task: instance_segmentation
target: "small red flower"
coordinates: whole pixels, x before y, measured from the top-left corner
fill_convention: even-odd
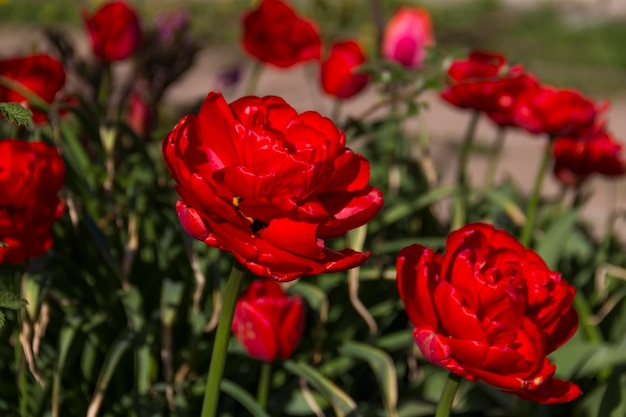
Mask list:
[[[471,381],[480,380],[502,390],[538,403],[557,403],[570,401],[581,395],[579,387],[572,383],[554,378],[555,367],[546,357],[570,338],[578,327],[577,312],[571,307],[576,291],[558,273],[550,270],[545,263],[534,251],[527,249],[506,232],[485,224],[477,223],[467,225],[448,236],[445,254],[440,255],[421,245],[412,245],[401,250],[397,263],[397,281],[399,292],[411,322],[415,325],[414,336],[418,347],[427,360]]]
[[[30,55],[30,56],[15,58],[4,60],[0,60],[0,75],[14,80],[49,104],[53,102],[57,94],[65,84],[65,71],[61,63],[55,59],[47,55]],[[0,86],[0,102],[17,102],[29,108],[33,111],[33,121],[36,123],[43,123],[47,121],[45,113],[34,108],[27,98],[19,92]]]
[[[20,263],[29,258],[40,255],[49,250],[53,242],[51,231],[52,224],[63,214],[64,204],[57,195],[64,183],[65,171],[63,161],[55,148],[41,142],[27,142],[16,139],[5,139],[0,142],[0,263]]]
[[[251,357],[268,362],[278,357],[284,360],[290,357],[300,341],[304,328],[305,315],[304,304],[300,296],[288,297],[277,282],[270,280],[255,280],[241,295],[236,304],[232,325],[232,331]]]
[[[369,256],[349,249],[333,250],[325,247],[325,239],[343,235],[352,229],[367,223],[382,206],[382,193],[369,185],[369,163],[365,158],[345,147],[345,136],[330,120],[311,110],[300,114],[279,97],[244,97],[228,105],[219,93],[209,93],[197,114],[184,117],[163,140],[163,155],[169,170],[176,181],[176,188],[181,198],[176,208],[180,222],[191,236],[210,245],[233,253],[238,260],[255,274],[281,280],[292,280],[301,276],[346,270],[361,265]]]
[[[623,146],[603,129],[596,129],[581,137],[560,137],[555,140],[553,154],[555,159],[554,172],[558,179],[568,185],[577,185],[581,183],[591,175],[595,173],[607,176],[622,176],[625,172],[625,161],[621,153]]]
[[[401,7],[396,12],[386,26],[382,43],[382,53],[385,58],[395,61],[409,68],[417,68],[421,67],[427,52],[426,48],[435,44],[430,15],[427,10],[417,7]]]
[[[320,73],[322,88],[327,94],[335,96],[342,99],[350,98],[362,90],[367,84],[369,80],[369,75],[362,73],[355,73],[355,70],[366,61],[365,56],[361,47],[356,41],[352,40],[339,42],[332,45],[329,57],[321,63]]]
[[[149,139],[154,128],[155,122],[155,115],[153,109],[141,93],[135,89],[129,95],[127,106],[126,120],[128,124],[141,139]]]
[[[93,16],[89,16],[83,9],[83,18],[90,37],[93,53],[102,60],[106,62],[126,59],[136,50],[140,43],[142,38],[142,30],[138,16],[135,11],[124,2],[116,1],[105,3]]]
[[[540,86],[540,87],[528,90],[520,96],[515,107],[514,121],[516,125],[534,134],[546,134],[553,137],[578,135],[590,129],[595,125],[599,110],[595,102],[583,96],[579,92],[569,89],[558,89],[548,86]]]
[[[536,79],[527,73],[522,66],[518,65],[509,66],[503,55],[479,51],[473,51],[466,60],[459,60],[452,63],[448,70],[448,84],[440,96],[445,100],[458,107],[472,109],[486,113],[495,123],[501,126],[508,126],[515,125],[514,112],[520,95],[526,91],[535,89],[538,85]]]
[[[287,68],[299,63],[320,58],[321,50],[321,41],[316,27],[313,23],[298,16],[290,6],[281,0],[262,0],[258,8],[246,13],[243,18],[244,33],[243,38],[243,45],[247,52],[262,62],[283,68]]]

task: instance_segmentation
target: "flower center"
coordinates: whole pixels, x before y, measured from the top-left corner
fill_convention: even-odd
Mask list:
[[[244,218],[250,222],[250,227],[253,237],[265,228],[269,226],[269,224],[264,222],[245,215],[241,210],[240,206],[240,202],[244,200],[240,197],[234,195],[232,202],[234,208],[237,213]]]

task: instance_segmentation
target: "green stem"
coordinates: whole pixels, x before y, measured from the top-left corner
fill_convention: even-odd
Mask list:
[[[480,117],[480,112],[474,111],[471,116],[462,144],[459,157],[457,176],[457,183],[460,189],[456,194],[454,204],[454,212],[452,222],[452,230],[456,230],[465,224],[467,207],[468,186],[467,181],[467,166],[475,135],[476,128]]]
[[[227,349],[236,302],[244,273],[242,267],[235,261],[228,279],[223,301],[222,310],[219,319],[213,348],[208,376],[203,403],[201,417],[215,417],[216,415],[220,389],[220,385],[225,365]]]
[[[264,410],[266,407],[269,391],[271,383],[271,376],[272,372],[271,367],[271,362],[266,362],[264,361],[261,366],[258,388],[257,393],[257,401]]]
[[[526,213],[526,221],[520,235],[520,242],[525,246],[529,246],[534,228],[536,219],[536,213],[540,197],[540,193],[547,169],[552,157],[553,140],[551,138],[545,150],[539,169],[536,176],[531,196],[528,202]]]
[[[334,123],[338,123],[341,114],[342,104],[342,100],[336,97],[333,101],[331,113],[331,119]]]
[[[246,87],[244,91],[244,95],[248,96],[249,95],[254,95],[255,93],[257,84],[261,74],[264,67],[260,62],[255,62]]]
[[[436,412],[435,417],[449,417],[454,398],[459,385],[462,378],[450,372],[444,386],[443,390]]]
[[[502,152],[506,132],[506,128],[498,128],[494,142],[490,150],[489,155],[488,165],[485,176],[484,183],[484,187],[489,187],[493,184],[498,165],[499,160]]]

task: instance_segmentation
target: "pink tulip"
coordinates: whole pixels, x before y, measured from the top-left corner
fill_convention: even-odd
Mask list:
[[[426,10],[421,8],[400,7],[388,23],[383,37],[382,52],[384,57],[391,60],[396,61],[406,67],[413,68],[420,68],[427,53],[426,48],[435,44],[430,16]]]

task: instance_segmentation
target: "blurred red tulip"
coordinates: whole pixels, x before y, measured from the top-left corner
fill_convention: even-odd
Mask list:
[[[65,181],[65,170],[63,161],[55,148],[41,142],[27,142],[17,139],[2,139],[0,143],[0,243],[0,263],[20,263],[29,258],[40,255],[49,250],[53,242],[51,230],[52,224],[63,214],[64,204],[59,198],[58,194]]]
[[[420,8],[400,7],[388,23],[384,33],[382,45],[382,53],[385,58],[398,62],[406,67],[413,68],[417,68],[421,67],[427,52],[426,48],[435,44],[430,15],[427,10]]]
[[[32,55],[27,57],[14,58],[0,61],[0,74],[17,82],[48,104],[52,103],[59,90],[64,86],[66,75],[62,64],[58,61],[48,55]],[[29,108],[33,111],[33,121],[36,123],[43,123],[47,121],[46,113],[36,109],[28,99],[18,92],[2,86],[0,86],[0,102],[17,102]]]
[[[467,225],[447,236],[445,254],[440,255],[423,246],[415,244],[402,249],[397,260],[397,281],[399,292],[411,322],[415,325],[414,338],[425,359],[471,381],[480,380],[504,391],[538,403],[558,403],[570,401],[581,395],[581,389],[571,382],[554,378],[555,367],[546,356],[567,341],[577,331],[578,317],[572,306],[576,290],[557,273],[550,270],[545,263],[534,251],[527,249],[508,233],[486,224],[475,223]]]
[[[116,1],[104,4],[94,15],[90,16],[83,9],[83,18],[90,37],[93,53],[99,58],[104,61],[113,61],[126,59],[136,50],[140,43],[142,38],[142,30],[138,16],[135,11],[125,3]]]
[[[316,27],[313,23],[298,16],[290,6],[281,0],[262,0],[258,8],[246,13],[243,18],[243,45],[247,52],[262,62],[283,68],[289,67],[299,63],[320,58],[321,50],[321,41]]]
[[[328,94],[343,99],[349,98],[361,91],[367,84],[369,80],[369,74],[355,73],[356,69],[365,62],[366,58],[360,45],[355,40],[347,40],[349,41],[338,42],[332,45],[328,58],[321,63],[320,73],[322,88]]]
[[[142,96],[140,93],[134,90],[129,96],[127,106],[126,120],[128,125],[132,128],[139,137],[143,139],[149,139],[155,124],[155,117],[154,112],[147,101]]]
[[[242,293],[237,302],[232,323],[232,331],[251,357],[265,361],[273,361],[277,356],[283,360],[290,357],[300,341],[304,328],[305,313],[303,300],[298,296],[288,297],[277,282],[270,280],[256,280]]]
[[[578,185],[591,175],[596,173],[608,176],[622,176],[625,172],[625,161],[621,153],[623,146],[608,133],[601,128],[581,137],[560,137],[555,140],[553,154],[555,159],[554,172],[558,179],[567,185]]]

